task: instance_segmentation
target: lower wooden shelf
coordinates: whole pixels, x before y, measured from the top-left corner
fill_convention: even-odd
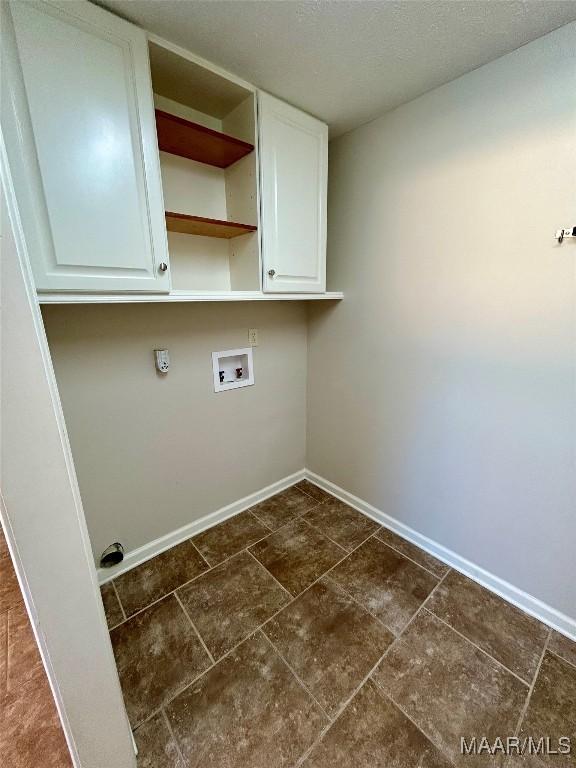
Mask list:
[[[257,226],[249,225],[233,222],[213,219],[179,213],[169,212],[165,212],[166,224],[167,231],[187,234],[229,239],[242,235],[257,231]]]
[[[38,293],[38,303],[43,304],[109,304],[150,303],[194,302],[209,302],[268,301],[336,300],[342,300],[345,295],[341,292],[311,293],[266,293],[259,291],[199,292],[174,290],[169,293],[159,294],[120,293],[116,294],[50,293]]]

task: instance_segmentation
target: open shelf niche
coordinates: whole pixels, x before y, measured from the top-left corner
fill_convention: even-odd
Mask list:
[[[242,224],[235,222],[212,219],[167,211],[165,215],[167,231],[186,234],[220,238],[229,239],[253,232],[258,230],[256,226]]]
[[[220,168],[227,168],[254,150],[254,145],[236,138],[161,110],[156,108],[155,113],[157,134],[159,149],[166,152]]]
[[[261,287],[258,223],[255,93],[159,43],[150,41],[150,56],[168,240],[173,290],[203,293],[212,292],[259,291]]]

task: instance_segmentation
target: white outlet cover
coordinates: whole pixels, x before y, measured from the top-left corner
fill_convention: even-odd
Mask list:
[[[170,361],[169,354],[167,349],[154,349],[156,368],[161,374],[167,374],[169,370],[170,366]]]

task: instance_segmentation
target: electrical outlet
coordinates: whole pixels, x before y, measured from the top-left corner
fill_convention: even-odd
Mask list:
[[[250,345],[253,346],[258,346],[258,330],[256,329],[249,329],[248,332],[248,340]]]
[[[162,374],[167,374],[169,370],[170,364],[169,354],[167,349],[155,349],[154,351],[156,367],[157,371]]]

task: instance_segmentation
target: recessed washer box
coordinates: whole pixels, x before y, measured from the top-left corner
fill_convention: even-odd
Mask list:
[[[253,354],[252,347],[228,350],[212,353],[214,384],[214,392],[220,392],[237,388],[249,386],[254,384]]]

